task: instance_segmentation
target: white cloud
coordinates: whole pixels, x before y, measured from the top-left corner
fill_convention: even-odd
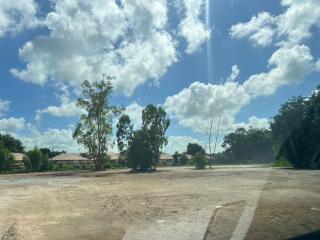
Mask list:
[[[253,16],[251,20],[249,22],[245,23],[239,23],[235,25],[232,26],[230,30],[230,35],[239,39],[241,39],[249,36],[250,41],[257,45],[265,46],[270,45],[274,36],[274,31],[270,26],[274,25],[275,19],[275,18],[268,13],[264,12],[263,12],[256,15],[258,16]]]
[[[9,34],[15,34],[19,33],[25,29],[30,28],[36,27],[39,23],[39,21],[36,17],[37,9],[37,4],[32,0],[7,1],[3,0],[4,1],[0,1],[0,38],[5,36]]]
[[[44,114],[48,114],[52,116],[59,117],[71,117],[78,116],[83,113],[84,113],[84,110],[77,107],[76,105],[76,101],[71,101],[70,99],[69,92],[67,88],[62,88],[63,94],[59,97],[61,102],[61,106],[49,106],[44,109],[38,109],[36,112],[36,120],[40,120],[42,115]]]
[[[284,13],[278,16],[278,34],[287,38],[287,40],[283,41],[282,44],[288,44],[293,45],[298,44],[312,36],[311,31],[312,26],[320,27],[320,7],[319,0],[282,0],[281,2],[282,6],[286,7],[287,9]]]
[[[313,26],[320,27],[320,7],[319,0],[282,0],[281,5],[287,9],[285,11],[277,16],[272,16],[266,12],[259,13],[257,16],[253,16],[249,22],[233,25],[230,30],[230,35],[239,39],[247,37],[256,45],[267,46],[271,44],[274,39],[278,40],[277,45],[284,45],[291,46],[302,43],[302,42],[311,37],[311,29]]]
[[[231,82],[235,81],[238,76],[239,76],[240,72],[240,71],[237,65],[233,65],[232,67],[230,76],[227,78],[227,81]]]
[[[36,130],[35,129],[31,130],[31,134],[28,135],[30,136],[20,136],[19,138],[23,143],[26,147],[27,149],[31,149],[36,146],[41,147],[43,147],[55,150],[65,150],[68,152],[76,153],[80,152],[84,150],[84,148],[78,144],[77,145],[76,141],[72,138],[73,130],[69,128],[67,129],[49,129],[45,132],[41,133]]]
[[[220,112],[221,114],[221,130],[226,131],[233,128],[235,117],[242,107],[248,104],[250,100],[250,96],[245,91],[243,87],[237,83],[233,82],[226,82],[225,84],[221,85],[206,84],[198,82],[194,82],[189,87],[184,89],[179,93],[173,96],[167,97],[164,106],[167,112],[172,116],[178,120],[180,125],[190,128],[198,132],[208,132],[209,128],[209,120],[213,114],[215,121],[215,127],[217,124]]]
[[[197,143],[205,147],[203,142],[195,138],[188,136],[169,136],[168,139],[168,144],[164,147],[163,152],[170,153],[168,154],[172,154],[176,151],[180,152],[181,153],[186,151],[188,143]]]
[[[19,118],[9,117],[11,118],[6,118],[0,119],[0,132],[10,133],[14,133],[22,130],[25,129],[25,119],[21,117]]]
[[[198,132],[208,132],[209,128],[209,124],[213,111],[215,118],[214,126],[216,126],[219,113],[221,113],[221,131],[225,133],[236,128],[237,124],[235,120],[237,114],[254,99],[260,96],[267,96],[273,94],[281,87],[299,83],[303,81],[308,74],[318,70],[317,63],[310,53],[310,49],[306,46],[302,45],[297,45],[290,48],[283,47],[276,51],[270,58],[268,62],[270,67],[274,67],[268,72],[253,75],[241,84],[234,82],[227,82],[221,85],[206,84],[197,82],[192,83],[189,87],[184,89],[174,96],[168,96],[164,104],[166,111],[172,116],[178,120],[180,125],[190,128]],[[266,122],[265,120],[258,122],[255,118],[251,118],[251,123],[256,125],[264,126]]]
[[[0,117],[4,116],[5,114],[9,109],[10,105],[10,101],[6,100],[4,100],[0,98]]]
[[[126,114],[129,116],[134,127],[134,129],[139,129],[141,127],[142,123],[142,113],[143,107],[138,104],[137,102],[134,102],[127,106],[124,112]]]
[[[52,116],[59,117],[70,117],[79,116],[83,111],[76,106],[76,102],[64,101],[63,101],[60,106],[48,106],[47,108],[39,110],[36,111],[36,119],[40,119],[42,114],[44,114],[46,113]]]
[[[184,5],[185,9],[185,18],[181,22],[179,26],[179,35],[184,37],[186,40],[188,45],[185,53],[191,54],[197,51],[204,42],[210,39],[211,32],[210,29],[207,29],[204,23],[200,19],[201,14],[203,9],[204,1],[202,0],[183,0]]]
[[[26,69],[11,69],[12,74],[25,81],[43,85],[50,80],[62,82],[76,88],[86,79],[94,81],[101,79],[102,72],[116,77],[115,84],[116,90],[127,96],[131,95],[136,87],[148,81],[156,81],[163,76],[172,64],[177,61],[176,44],[167,30],[167,4],[165,0],[139,1],[122,1],[120,5],[117,1],[106,1],[102,0],[90,1],[75,0],[75,1],[60,0],[55,2],[54,10],[48,14],[44,22],[50,30],[50,36],[43,36],[26,43],[19,51],[20,58],[27,63]]]
[[[317,70],[316,62],[314,61],[313,57],[310,53],[310,49],[306,46],[302,45],[298,45],[288,48],[281,48],[274,52],[268,62],[269,66],[274,66],[269,72],[252,75],[243,85],[247,93],[248,93],[252,96],[265,96],[273,94],[280,87],[289,85],[296,84],[303,81],[306,76],[312,72]]]
[[[247,129],[251,127],[256,128],[265,129],[269,129],[270,125],[270,121],[268,119],[264,118],[259,118],[255,116],[251,116],[253,117],[250,117],[248,122],[246,123],[242,122],[240,123],[236,123],[234,128],[236,129],[240,127],[242,127]]]

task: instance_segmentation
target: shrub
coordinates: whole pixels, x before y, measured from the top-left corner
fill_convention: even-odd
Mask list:
[[[51,164],[49,162],[49,158],[47,154],[42,154],[42,162],[41,169],[39,170],[44,171],[52,170],[51,169]]]
[[[43,154],[36,146],[34,149],[27,152],[26,154],[28,159],[24,159],[24,163],[25,167],[27,170],[38,171],[47,171],[52,169],[54,167],[50,164],[49,159],[47,154]]]
[[[30,157],[24,156],[23,159],[23,163],[25,167],[26,170],[31,171],[32,169],[32,164],[30,159],[28,158]]]
[[[185,165],[188,164],[189,160],[186,154],[184,154],[184,153],[180,155],[179,160],[181,165]]]
[[[281,157],[277,159],[273,166],[274,167],[291,167],[289,168],[293,167],[289,160],[283,156],[281,156]]]
[[[0,142],[0,172],[4,171],[11,170],[14,166],[15,161],[13,156],[7,148]]]
[[[207,164],[207,160],[205,155],[203,154],[196,154],[193,158],[193,159],[195,166],[196,169],[205,169],[205,168]]]

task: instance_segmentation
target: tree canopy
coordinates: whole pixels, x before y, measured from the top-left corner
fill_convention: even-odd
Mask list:
[[[131,123],[130,117],[128,115],[124,114],[119,118],[116,128],[117,126],[116,138],[117,136],[117,145],[121,155],[124,156],[128,148],[129,142],[132,137],[133,131],[133,126]]]
[[[188,143],[187,148],[187,154],[193,155],[193,156],[197,154],[205,154],[205,151],[203,147],[197,143]]]
[[[270,130],[266,129],[262,129],[250,128],[251,129],[238,128],[236,131],[226,135],[223,142],[222,146],[226,150],[223,152],[224,156],[219,155],[231,163],[265,163],[272,162],[274,159],[273,147],[272,134]]]
[[[135,170],[139,168],[140,170],[145,171],[153,168],[155,170],[163,147],[168,142],[165,133],[170,124],[170,120],[167,118],[165,110],[163,108],[152,105],[148,105],[142,112],[142,128],[135,131],[134,132],[129,117],[125,115],[121,116],[117,125],[118,130],[117,135],[118,148],[120,153],[125,151],[127,154],[128,162],[129,166]]]
[[[123,109],[109,104],[112,91],[113,91],[113,87],[111,83],[111,77],[107,77],[107,81],[103,80],[99,82],[91,83],[87,80],[82,83],[82,90],[83,98],[79,98],[77,102],[78,107],[84,110],[84,113],[80,115],[80,119],[72,136],[77,140],[77,142],[85,146],[94,160],[95,170],[101,170],[103,166],[103,163],[107,157],[108,146],[112,143],[111,139],[112,135],[112,123],[113,117],[117,116],[121,111]]]
[[[15,161],[13,156],[8,149],[4,144],[2,140],[0,140],[0,172],[5,171],[11,170],[14,166]]]
[[[277,158],[278,159],[284,158],[291,162],[293,166],[297,168],[318,169],[320,168],[320,90],[319,86],[318,89],[309,97],[304,99],[300,106],[296,106],[290,111],[296,112],[301,111],[298,117],[300,122],[288,133],[288,135],[282,144],[279,151]],[[276,119],[282,119],[287,115],[280,110],[278,115]],[[288,125],[295,120],[287,118]]]
[[[10,151],[13,152],[19,153],[23,153],[25,149],[25,148],[20,140],[15,138],[8,134],[0,134],[0,139],[5,147]]]

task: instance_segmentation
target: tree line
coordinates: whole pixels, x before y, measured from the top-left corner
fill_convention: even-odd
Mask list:
[[[225,135],[222,143],[223,151],[210,156],[201,145],[194,143],[189,143],[185,152],[181,153],[175,152],[172,165],[176,166],[190,164],[199,169],[205,168],[207,164],[211,164],[210,159],[214,159],[214,164],[259,163],[271,163],[275,161],[285,165],[290,165],[296,168],[302,168],[313,169],[320,168],[320,89],[319,87],[308,97],[295,97],[282,104],[278,112],[270,122],[270,127],[266,129],[248,128],[238,128],[233,132]],[[87,149],[86,157],[93,159],[95,171],[105,169],[109,158],[107,153],[110,147],[116,142],[120,155],[118,164],[131,168],[135,171],[142,171],[155,170],[164,146],[168,143],[166,132],[170,125],[170,121],[164,109],[151,104],[146,106],[141,113],[142,125],[140,129],[134,129],[130,117],[124,113],[124,107],[109,105],[113,88],[110,76],[100,81],[92,83],[84,81],[82,85],[83,97],[77,100],[77,106],[85,110],[76,126],[73,136],[76,141]],[[53,152],[46,148],[39,149],[36,147],[32,150],[26,152],[22,142],[7,134],[0,135],[0,171],[8,171],[15,168],[16,164],[11,152],[25,153],[26,157],[22,160],[26,169],[32,171],[41,171],[52,170],[53,166],[47,160],[62,152]],[[116,136],[116,140],[113,139],[113,119],[118,117]]]
[[[291,99],[281,105],[278,113],[274,116],[270,122],[270,127],[267,129],[258,129],[252,128],[248,129],[240,128],[234,132],[225,136],[222,146],[225,150],[215,155],[215,163],[269,163],[276,162],[276,165],[291,166],[295,168],[316,169],[320,169],[320,85],[310,96],[306,97],[298,96]]]
[[[129,115],[123,114],[124,108],[110,105],[110,100],[113,89],[111,81],[112,77],[108,77],[102,81],[91,83],[85,80],[82,85],[83,91],[83,98],[79,98],[77,102],[77,106],[84,109],[84,113],[80,116],[80,120],[77,125],[73,135],[79,144],[84,145],[87,149],[94,162],[95,171],[103,169],[108,159],[108,148],[112,143],[112,139],[113,133],[112,128],[113,118],[119,117],[116,134],[117,140],[117,144],[120,154],[120,160],[125,165],[130,167],[134,170],[148,171],[149,170],[155,170],[161,154],[162,148],[167,142],[166,131],[170,125],[170,121],[167,117],[165,110],[161,107],[157,107],[151,104],[147,106],[141,113],[142,121],[142,126],[139,130],[134,130]]]

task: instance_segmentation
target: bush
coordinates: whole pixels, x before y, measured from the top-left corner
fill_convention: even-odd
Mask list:
[[[179,160],[181,165],[185,165],[188,164],[189,160],[186,154],[184,154],[184,153],[180,155]]]
[[[290,163],[288,159],[282,156],[278,159],[277,159],[273,166],[274,167],[291,167],[289,168],[293,167],[291,163]]]
[[[36,146],[33,150],[31,150],[26,153],[27,156],[28,157],[23,160],[25,167],[27,170],[38,171],[47,171],[53,169],[53,166],[50,164],[49,159],[47,154],[43,154]]]
[[[30,159],[28,158],[30,157],[24,156],[23,159],[23,163],[25,167],[26,170],[31,171],[32,169],[32,164]]]
[[[52,170],[51,169],[51,164],[49,162],[49,158],[47,154],[42,154],[42,162],[41,169],[39,170],[44,171]]]
[[[203,154],[196,154],[193,158],[193,159],[195,166],[196,169],[205,169],[205,168],[207,164],[207,160],[205,155]]]
[[[2,142],[0,142],[0,172],[9,170],[13,170],[12,169],[14,166],[15,161],[13,156],[8,149],[4,146]]]

